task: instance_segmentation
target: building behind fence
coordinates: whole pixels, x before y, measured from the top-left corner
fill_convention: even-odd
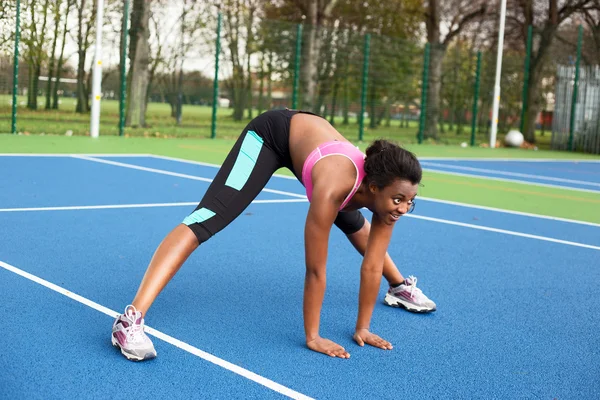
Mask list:
[[[571,150],[596,154],[600,154],[600,66],[591,66],[581,67],[579,72],[578,89],[575,104],[572,108],[573,94],[575,83],[575,67],[560,65],[557,68],[557,79],[555,89],[555,105],[552,128],[552,136],[551,147],[555,150]]]

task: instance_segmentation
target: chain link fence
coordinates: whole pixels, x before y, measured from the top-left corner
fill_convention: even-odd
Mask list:
[[[224,14],[220,18],[182,9],[180,4],[169,3],[152,9],[149,31],[147,106],[145,126],[124,127],[126,135],[173,137],[234,137],[249,120],[265,110],[285,107],[310,110],[324,116],[349,139],[367,141],[377,137],[386,137],[406,143],[419,141],[428,110],[424,98],[430,66],[426,59],[426,45],[419,39],[403,39],[370,34],[339,27],[313,27],[309,25]],[[0,132],[11,132],[13,87],[17,77],[17,132],[35,134],[89,134],[89,113],[86,106],[80,113],[81,102],[89,105],[94,44],[93,8],[82,10],[81,17],[73,1],[68,11],[65,2],[55,2],[58,8],[41,9],[39,3],[22,0],[20,16],[22,32],[19,48],[19,73],[14,75],[16,7],[5,7],[0,12]],[[439,98],[436,143],[481,145],[489,142],[496,59],[495,46],[478,51],[468,39],[457,38],[444,51]],[[565,149],[564,136],[568,131],[573,87],[566,75],[572,75],[577,52],[572,30],[561,34],[548,49],[546,68],[538,72],[538,89],[534,94],[539,113],[534,116],[538,140],[556,149]],[[129,101],[121,93],[121,61],[124,11],[122,2],[108,2],[103,33],[101,135],[120,134],[120,101]],[[504,52],[501,81],[501,100],[498,124],[500,134],[512,129],[523,130],[526,116],[523,100],[531,80],[527,68],[539,49],[539,39],[534,34],[532,58],[524,49],[507,47]],[[575,151],[599,152],[594,134],[598,129],[596,77],[598,68],[587,67],[581,76],[579,103],[575,109]],[[306,61],[317,52],[319,61],[311,68]],[[79,21],[85,36],[79,40]],[[131,68],[130,61],[125,59],[126,70]]]

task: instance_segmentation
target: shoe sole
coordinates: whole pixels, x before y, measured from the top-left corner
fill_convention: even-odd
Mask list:
[[[145,357],[140,357],[130,353],[126,352],[121,346],[114,336],[111,335],[111,341],[113,346],[119,349],[120,349],[121,352],[128,360],[133,361],[142,361],[152,359],[156,357],[156,353],[151,353],[153,352],[147,353],[143,356]]]
[[[430,309],[432,308],[420,307],[410,303],[404,302],[401,300],[386,294],[384,301],[387,305],[392,307],[399,308],[403,308],[408,311],[416,313],[424,313],[435,312],[436,308]]]

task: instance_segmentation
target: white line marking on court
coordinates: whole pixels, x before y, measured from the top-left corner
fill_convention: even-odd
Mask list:
[[[195,161],[172,157],[157,155],[150,155],[150,157],[160,159],[179,162],[184,163],[197,165],[211,167],[220,169],[221,165],[210,163]],[[297,180],[296,177],[279,174],[274,174],[274,176],[281,178],[293,180]]]
[[[87,153],[83,154],[61,153],[54,153],[50,154],[44,153],[0,153],[0,157],[11,157],[15,156],[20,157],[70,157],[79,155],[93,157],[130,157],[134,158],[139,157],[153,157],[149,154],[138,154],[134,153],[130,154],[126,153],[122,154],[117,153],[115,154],[105,153],[107,154],[93,154]]]
[[[527,216],[536,218],[557,220],[559,221],[577,224],[596,226],[600,226],[600,224],[596,224],[588,222],[561,218],[548,216],[537,214],[533,214],[514,211],[482,206],[478,206],[465,203],[446,201],[423,197],[419,197],[419,199],[444,203],[451,204],[468,208],[486,209],[486,210],[510,214]],[[170,157],[150,155],[151,157],[183,162],[216,168],[220,168],[220,165],[186,160]],[[283,178],[296,180],[296,178],[278,174],[274,174],[274,176]],[[279,192],[280,194],[284,194],[292,196],[301,196],[297,194],[289,192]],[[189,175],[185,176],[189,178]],[[208,179],[207,177],[202,179]]]
[[[437,163],[423,162],[422,165],[427,166],[439,167],[453,169],[476,172],[479,172],[510,176],[528,178],[559,182],[577,184],[600,187],[600,183],[585,181],[567,179],[550,177],[539,175],[527,174],[511,172],[498,171],[490,169],[478,168],[461,166],[449,165]]]
[[[543,219],[547,219],[570,223],[600,227],[600,224],[539,214],[528,213],[490,207],[476,205],[465,203],[422,197],[418,199],[429,201],[450,204],[468,208],[482,209],[502,213],[511,214]],[[143,157],[157,158],[216,168],[220,168],[220,165],[195,161],[171,157],[148,154],[149,155],[139,155]],[[512,161],[513,159],[477,158],[460,158],[426,157],[425,159],[454,160],[459,161],[464,160],[499,161]],[[574,162],[600,162],[595,160],[570,160],[538,159],[533,160],[525,159],[514,159],[517,161],[541,161]],[[200,178],[187,175],[172,173],[186,178],[211,181],[209,178]],[[288,192],[278,192],[278,193],[290,196],[301,197],[305,200],[306,196]],[[278,174],[274,174],[275,177],[287,179],[296,180],[294,177]],[[77,154],[65,154],[64,156],[82,158]],[[99,154],[96,156],[111,156],[106,154]],[[100,162],[105,160],[93,160]],[[143,166],[138,168],[144,170]],[[163,172],[169,174],[168,170]],[[132,156],[136,156],[134,153]]]
[[[600,160],[592,159],[562,159],[540,158],[492,158],[494,157],[486,158],[474,158],[466,157],[462,158],[450,157],[418,157],[419,160],[423,160],[425,161],[430,160],[459,161],[482,161],[486,162],[490,161],[513,162],[523,162],[540,163],[545,162],[568,163],[600,163]]]
[[[406,217],[425,220],[435,222],[452,225],[465,227],[510,235],[534,239],[573,246],[592,249],[595,250],[600,250],[600,246],[590,245],[576,242],[568,241],[546,237],[501,229],[482,226],[447,220],[411,214],[407,214]]]
[[[89,157],[85,156],[73,155],[71,157],[80,159],[112,165],[155,173],[166,175],[173,176],[206,182],[212,182],[213,179],[206,178],[172,172],[158,169],[143,167],[135,165]],[[289,196],[303,198],[307,196],[265,188],[262,191]]]
[[[567,179],[543,176],[541,175],[527,174],[511,172],[498,171],[490,169],[469,167],[461,166],[449,165],[437,163],[423,162],[422,165],[429,166],[438,167],[461,170],[467,171],[488,173],[509,176],[528,178],[559,182],[577,184],[600,187],[600,183],[585,181]]]
[[[544,241],[559,243],[574,246],[600,250],[600,247],[576,242],[568,241],[542,236],[529,234],[489,227],[430,217],[411,214],[406,214],[405,216],[413,218],[476,229],[536,239]],[[35,208],[12,208],[0,209],[0,212],[17,212],[40,211],[62,211],[75,210],[108,209],[139,208],[161,207],[194,206],[198,204],[195,202],[185,202],[181,203],[166,203],[144,204],[112,205],[90,206],[43,207]],[[307,199],[286,199],[282,200],[256,200],[252,203],[296,203],[307,202]]]
[[[286,387],[260,375],[231,363],[170,336],[148,326],[145,326],[145,331],[149,334],[207,361],[248,379],[286,396],[295,399],[312,399],[312,398]],[[0,266],[7,270],[48,288],[109,316],[115,318],[121,314],[61,287],[4,262],[0,260]]]
[[[586,189],[567,186],[555,185],[522,180],[505,178],[493,177],[482,175],[471,174],[455,172],[440,170],[433,168],[423,168],[423,171],[427,171],[432,172],[449,175],[460,176],[490,180],[506,182],[510,182],[536,186],[555,188],[559,189],[586,192],[599,194],[600,190]]]
[[[518,215],[535,218],[544,219],[563,222],[577,224],[586,225],[596,227],[600,227],[600,224],[596,223],[563,218],[543,215],[523,212],[502,209],[484,206],[475,205],[451,201],[418,196],[417,199],[419,201],[423,200],[424,201],[453,205],[468,208],[480,209],[488,211],[510,214]]]
[[[466,203],[457,202],[431,198],[418,196],[418,199],[427,201],[443,203],[469,208],[482,209],[490,211],[524,216],[536,218],[553,220],[570,223],[600,227],[600,224],[570,219],[523,212],[509,210],[483,206],[474,205]],[[199,165],[217,168],[220,168],[220,165],[200,162],[193,161],[171,157],[152,155],[150,157]],[[295,177],[278,174],[274,174],[275,177],[296,180]],[[483,160],[489,160],[487,159],[480,159]],[[491,160],[496,160],[494,159],[488,159]]]
[[[206,163],[173,157],[159,155],[138,153],[51,153],[0,153],[0,157],[3,156],[52,157],[67,157],[79,155],[83,156],[102,157],[148,157],[161,158],[185,162],[196,163],[200,165],[215,166],[220,166],[214,164]],[[569,159],[537,158],[529,158],[475,157],[418,157],[418,159],[426,161],[430,160],[457,161],[490,161],[513,162],[523,162],[540,163],[545,162],[568,163],[600,163],[600,160],[592,159]]]
[[[156,207],[169,207],[190,206],[194,206],[198,205],[198,202],[180,202],[178,203],[157,203],[135,204],[100,205],[88,206],[66,206],[44,207],[18,208],[6,208],[0,209],[0,212],[22,212],[45,211],[61,211],[84,210],[109,209],[147,208]],[[283,199],[279,200],[255,200],[251,203],[265,204],[266,203],[289,203],[308,202],[308,199]]]

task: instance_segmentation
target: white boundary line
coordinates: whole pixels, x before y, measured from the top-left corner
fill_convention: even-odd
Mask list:
[[[166,175],[173,176],[206,182],[212,182],[212,179],[194,176],[193,175],[183,174],[168,171],[157,169],[138,166],[137,165],[129,164],[113,161],[105,160],[84,156],[73,155],[70,157],[101,163],[123,167]],[[263,191],[278,194],[301,198],[306,198],[306,196],[293,193],[264,188]]]
[[[587,189],[574,187],[557,185],[534,182],[515,179],[502,178],[463,173],[446,171],[430,168],[423,168],[423,171],[425,171],[449,175],[477,178],[481,179],[524,184],[528,185],[545,187],[576,191],[593,193],[600,194],[600,190]]]
[[[130,157],[134,158],[147,157],[153,157],[149,154],[123,153],[125,154],[112,154],[108,153],[104,154],[93,154],[89,153],[85,154],[59,153],[45,154],[47,153],[0,153],[0,157],[10,157],[14,156],[23,157],[71,157],[75,155],[79,155],[93,157]]]
[[[270,389],[293,399],[313,399],[303,394],[295,391],[260,375],[231,363],[199,349],[175,338],[150,327],[145,325],[145,331],[150,334],[170,344],[212,363]],[[121,314],[52,283],[15,267],[0,260],[0,267],[23,277],[70,298],[76,301],[111,317],[115,318]]]
[[[406,214],[407,217],[419,219],[446,224],[476,229],[522,237],[563,244],[573,246],[600,250],[600,247],[582,243],[569,241],[542,236],[507,230],[471,224],[431,217],[411,214]],[[0,212],[17,212],[40,211],[55,211],[78,210],[103,209],[138,208],[161,207],[196,205],[195,201],[190,203],[167,203],[145,204],[114,205],[94,206],[51,207],[41,208],[16,208],[0,209]],[[296,199],[287,199],[283,200],[270,200],[254,201],[262,203],[292,203],[305,202],[308,200]]]
[[[419,196],[419,200],[423,200],[449,204],[469,208],[482,209],[502,213],[526,216],[535,218],[555,220],[563,222],[600,227],[600,224],[583,221],[530,213],[509,210],[458,202],[422,197]],[[146,157],[162,159],[217,168],[221,165],[170,157],[148,154],[140,156]],[[486,161],[491,160],[502,160],[511,161],[514,159],[508,159],[482,158],[478,159],[440,158],[430,157],[426,159],[455,160],[482,160]],[[178,176],[187,177],[191,179],[203,180],[210,181],[205,178],[200,179],[189,175],[170,173],[167,171],[163,171],[164,173],[171,174]],[[535,159],[535,161],[591,161],[589,160],[565,160],[543,159]],[[287,179],[296,180],[296,178],[290,176],[278,174],[274,174],[275,177]],[[81,156],[77,154],[65,154],[66,157]],[[301,196],[297,194],[292,194],[288,192],[282,192],[282,194]],[[150,170],[143,167],[131,166],[129,167],[136,167],[143,170]],[[97,156],[111,156],[100,154]],[[520,161],[526,161],[529,159],[523,159]],[[107,161],[105,160],[93,160],[96,161]],[[118,153],[114,156],[120,156]],[[596,162],[594,159],[590,162]],[[34,156],[36,154],[28,154]],[[306,197],[302,195],[304,199]]]
[[[540,175],[526,174],[511,172],[497,171],[489,169],[469,167],[449,165],[437,163],[423,162],[422,165],[427,166],[438,167],[452,169],[475,172],[480,172],[501,175],[518,177],[529,178],[551,181],[576,184],[580,184],[590,186],[595,186],[600,187],[600,183],[585,181],[566,179],[560,178],[548,177]]]
[[[564,159],[542,158],[516,158],[488,157],[431,157],[425,156],[423,157],[418,157],[419,160],[428,161],[442,160],[447,161],[489,161],[512,162],[533,162],[531,163],[544,162],[571,163],[600,163],[600,159]],[[215,164],[206,163],[173,157],[159,155],[138,153],[51,153],[0,153],[0,157],[7,156],[19,156],[42,157],[62,157],[78,155],[85,156],[110,157],[148,157],[161,158],[210,166],[215,166]]]
[[[530,162],[534,163],[539,162],[546,162],[569,163],[600,163],[600,158],[599,160],[593,159],[563,159],[541,158],[474,158],[466,157],[462,158],[458,157],[418,157],[418,159],[426,161],[431,160],[458,161],[487,161],[514,162]]]
[[[419,219],[453,225],[487,231],[528,238],[544,241],[591,249],[600,251],[600,246],[589,245],[577,242],[568,241],[557,239],[536,235],[529,234],[494,228],[482,226],[447,220],[411,214],[407,214],[406,216],[412,218]]]
[[[451,201],[418,196],[416,201],[427,201],[458,206],[466,208],[482,209],[483,210],[517,215],[535,218],[551,220],[569,223],[585,225],[596,227],[600,227],[600,224],[596,223],[563,218],[523,212],[502,209],[491,207],[475,205]]]
[[[552,220],[570,223],[600,227],[600,224],[583,221],[550,216],[539,214],[529,213],[484,206],[475,205],[471,204],[445,200],[418,196],[418,201],[422,200],[449,204],[469,208],[481,209],[496,212],[518,215],[535,218]],[[150,157],[155,158],[181,162],[185,163],[217,168],[221,167],[220,165],[170,157],[154,155],[150,155]],[[273,176],[287,179],[296,180],[296,177],[278,174],[274,174]],[[496,159],[488,159],[492,161]]]
[[[199,202],[181,202],[177,203],[157,203],[135,204],[102,205],[88,206],[68,206],[46,207],[16,208],[6,208],[0,209],[0,212],[22,212],[45,211],[61,211],[84,210],[109,209],[147,208],[158,207],[196,206]],[[308,199],[283,199],[279,200],[256,200],[252,201],[253,204],[278,203],[287,203],[308,202]]]
[[[215,164],[210,163],[188,160],[179,158],[157,155],[150,155],[151,158],[164,159],[164,160],[175,161],[183,163],[191,164],[210,167],[219,168],[222,166]],[[296,177],[292,176],[285,175],[279,174],[274,174],[273,176],[286,179],[296,180]]]

